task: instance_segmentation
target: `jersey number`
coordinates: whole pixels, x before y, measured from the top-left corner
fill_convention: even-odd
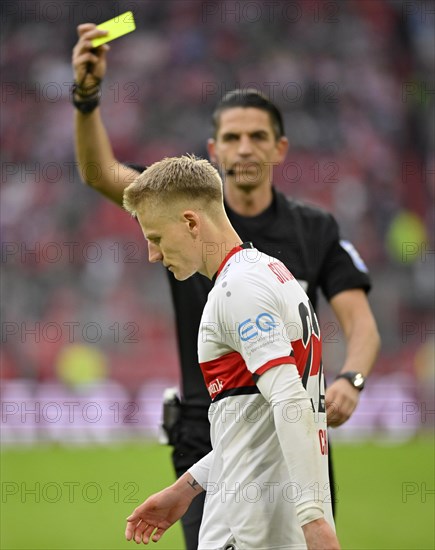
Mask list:
[[[319,392],[317,406],[318,412],[325,412],[325,396],[322,392],[323,382],[323,369],[321,353],[320,328],[313,308],[311,302],[308,302],[308,307],[303,301],[299,305],[299,312],[302,324],[302,341],[304,348],[308,349],[308,354],[302,378],[303,387],[307,388],[308,376],[318,376],[318,384]]]

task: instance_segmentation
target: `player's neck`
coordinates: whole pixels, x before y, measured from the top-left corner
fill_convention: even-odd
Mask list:
[[[203,242],[203,266],[200,273],[211,279],[218,271],[225,258],[231,251],[235,247],[242,244],[242,240],[232,226],[228,223],[224,231],[218,231],[213,234],[209,234]]]
[[[273,199],[272,187],[270,185],[251,188],[235,188],[231,186],[227,186],[225,189],[225,202],[235,213],[241,216],[250,217],[256,216],[260,214],[269,207]]]

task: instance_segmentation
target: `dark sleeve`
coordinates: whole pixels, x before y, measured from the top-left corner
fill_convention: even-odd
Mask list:
[[[142,165],[134,163],[127,162],[123,162],[124,165],[132,169],[138,171],[136,172],[142,173],[147,168]]]
[[[326,251],[320,271],[320,286],[324,294],[328,301],[334,296],[342,291],[354,289],[362,289],[366,292],[370,291],[371,285],[370,277],[366,265],[353,245],[348,241],[340,238],[338,223],[329,213],[328,218],[327,230],[324,235],[326,241],[325,245]]]

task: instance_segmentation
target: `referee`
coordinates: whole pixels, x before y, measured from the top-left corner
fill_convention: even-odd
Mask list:
[[[236,90],[227,94],[216,107],[213,117],[215,132],[208,144],[210,159],[218,165],[225,176],[224,189],[225,209],[232,226],[243,241],[252,241],[256,248],[279,259],[293,274],[304,289],[315,309],[319,287],[331,305],[346,339],[346,357],[339,376],[326,390],[326,405],[329,427],[340,426],[350,417],[358,404],[360,391],[375,362],[380,344],[377,328],[365,294],[371,289],[367,269],[351,243],[341,240],[337,223],[331,214],[290,199],[273,187],[271,167],[284,161],[288,147],[281,114],[273,103],[256,91]],[[173,464],[178,477],[210,451],[211,446],[207,413],[210,400],[197,360],[197,337],[201,316],[212,285],[208,279],[198,274],[181,283],[167,271],[175,313],[182,385],[181,417],[170,437],[173,448]],[[76,158],[81,169],[93,162],[100,166],[99,177],[86,183],[121,206],[124,190],[144,170],[143,166],[126,166],[115,159],[99,108],[100,83],[105,74],[107,45],[92,50],[91,40],[103,34],[93,24],[87,23],[78,26],[79,39],[73,51],[75,123]],[[202,496],[195,499],[182,521],[187,550],[196,549],[203,506]]]

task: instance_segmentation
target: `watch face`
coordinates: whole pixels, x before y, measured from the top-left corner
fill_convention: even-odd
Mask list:
[[[352,371],[348,371],[339,375],[335,378],[338,379],[343,378],[347,380],[354,388],[359,390],[360,391],[364,388],[365,384],[365,377],[360,373]]]
[[[364,381],[365,383],[364,377],[359,373],[357,373],[354,378],[353,383],[353,385],[357,388],[362,388],[364,385]]]

